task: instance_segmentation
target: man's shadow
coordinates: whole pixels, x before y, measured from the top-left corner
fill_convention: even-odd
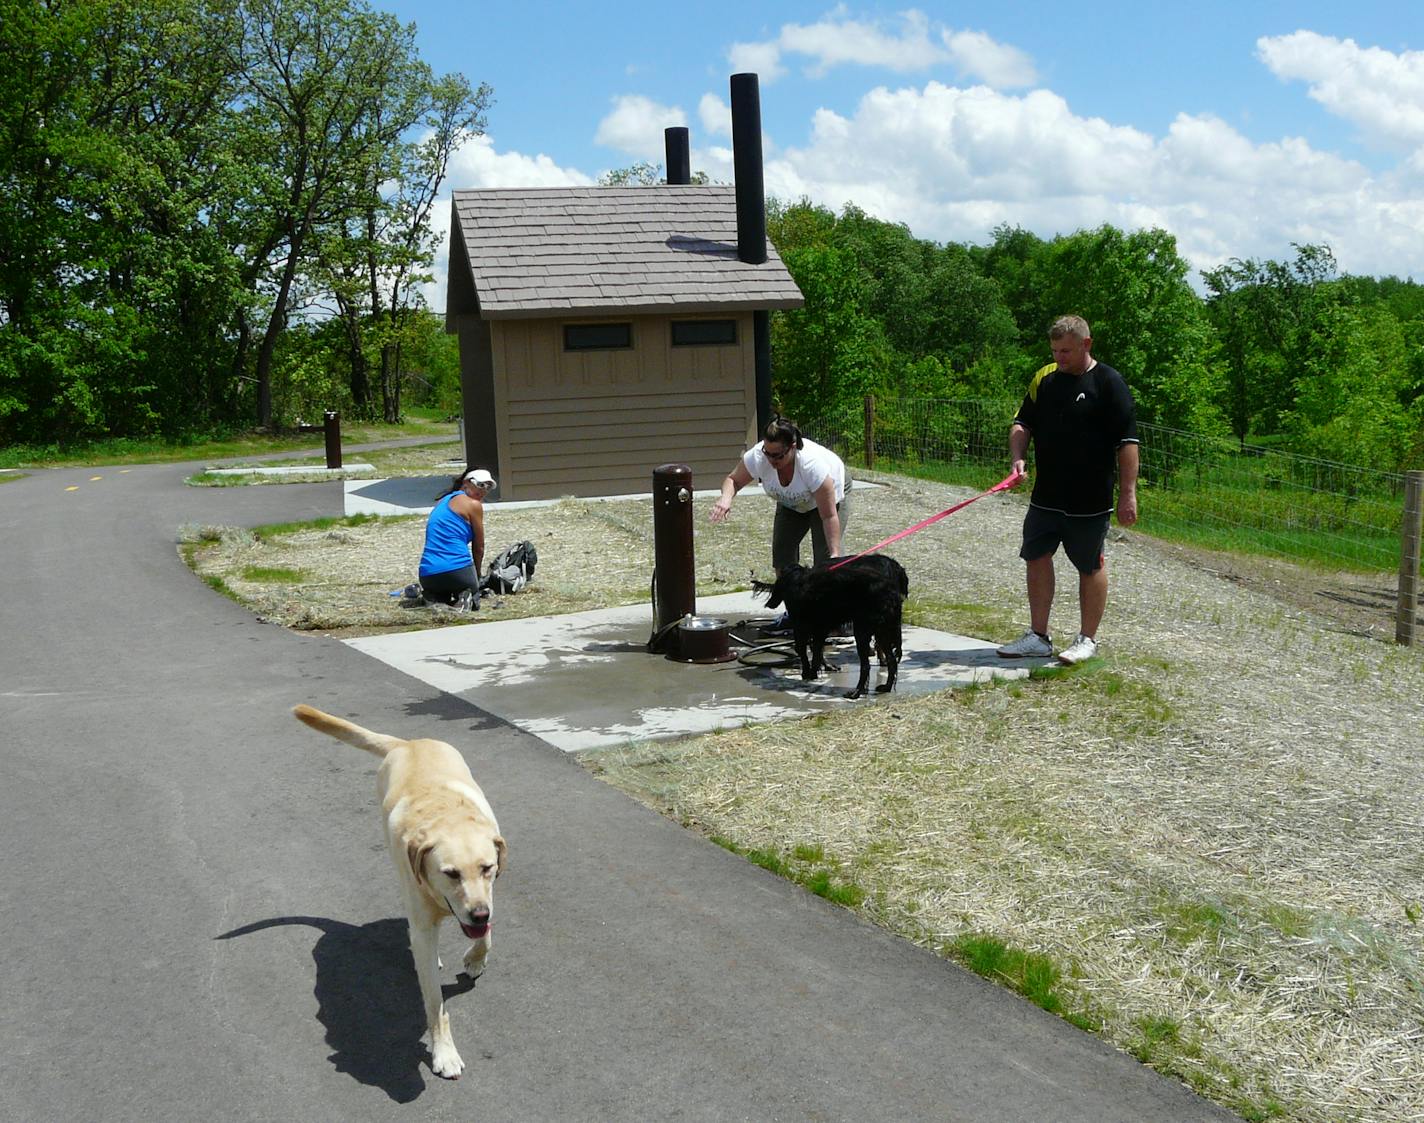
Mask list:
[[[427,1024],[408,940],[406,919],[386,919],[358,926],[322,918],[299,916],[261,920],[215,937],[223,941],[279,926],[308,925],[322,933],[313,948],[316,971],[314,993],[319,1005],[317,1016],[326,1029],[326,1040],[334,1050],[329,1059],[339,1072],[347,1073],[361,1083],[379,1087],[396,1103],[411,1103],[425,1088],[419,1065],[430,1058],[422,1039]],[[446,1000],[472,989],[475,981],[462,972],[455,983],[441,987]]]

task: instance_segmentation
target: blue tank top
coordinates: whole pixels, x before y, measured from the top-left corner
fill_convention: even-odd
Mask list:
[[[420,577],[455,571],[473,565],[472,551],[473,529],[467,520],[450,510],[450,501],[460,492],[455,492],[441,499],[432,511],[427,522],[424,545],[418,572]]]

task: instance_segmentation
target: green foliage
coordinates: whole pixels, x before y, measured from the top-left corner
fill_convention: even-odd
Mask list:
[[[1158,229],[1125,233],[1109,225],[1044,241],[1018,229],[995,230],[995,243],[980,255],[987,270],[1015,305],[1020,346],[1038,362],[1047,359],[1047,329],[1058,316],[1071,313],[1085,317],[1093,333],[1093,355],[1122,371],[1133,391],[1141,421],[1208,432],[1220,424],[1216,406],[1218,395],[1209,361],[1212,341],[1200,301],[1186,281],[1188,266],[1178,253],[1173,235]]]
[[[404,335],[432,254],[430,210],[453,149],[480,130],[491,92],[456,75],[438,78],[417,58],[412,29],[356,0],[97,0],[79,5],[0,0],[0,183],[0,443],[73,446],[108,436],[177,438],[231,427],[241,421],[281,422],[319,403],[398,416]],[[308,308],[333,301],[348,320],[346,338],[303,328]]]
[[[180,439],[254,422],[277,428],[337,407],[350,418],[400,418],[404,394],[450,414],[460,409],[455,347],[420,304],[435,246],[431,213],[458,145],[482,131],[493,92],[458,75],[436,76],[416,53],[413,28],[359,0],[97,0],[80,3],[0,0],[0,415],[0,445],[67,448],[113,437]],[[1096,355],[1124,371],[1144,420],[1196,433],[1275,438],[1297,451],[1397,470],[1424,464],[1424,288],[1405,279],[1339,277],[1328,246],[1299,245],[1291,262],[1234,260],[1204,274],[1205,301],[1190,289],[1173,237],[1161,230],[1122,231],[1110,226],[1049,238],[999,226],[985,246],[933,243],[858,209],[770,201],[767,231],[806,297],[806,307],[772,317],[774,388],[785,413],[857,432],[864,397],[1015,399],[1046,356],[1046,326],[1060,313],[1078,311],[1093,325]],[[661,169],[647,161],[605,173],[602,183],[655,185]]]

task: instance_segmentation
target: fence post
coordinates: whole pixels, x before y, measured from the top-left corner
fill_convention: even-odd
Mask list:
[[[867,470],[874,470],[874,444],[875,412],[873,395],[866,395],[864,399],[864,449],[865,463]]]
[[[342,468],[342,459],[339,412],[329,410],[324,412],[324,426],[326,465],[328,469]]]
[[[1409,471],[1407,475],[1401,537],[1402,541],[1396,624],[1396,643],[1410,646],[1415,642],[1421,550],[1421,525],[1424,521],[1424,471]]]

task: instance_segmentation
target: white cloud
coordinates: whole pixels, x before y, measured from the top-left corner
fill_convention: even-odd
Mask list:
[[[909,11],[902,14],[903,26],[898,32],[885,32],[877,25],[853,20],[823,21],[808,25],[789,24],[782,27],[778,40],[780,50],[809,56],[812,60],[810,74],[821,77],[834,66],[848,64],[885,67],[897,72],[913,72],[927,69],[946,60],[946,52],[929,38],[929,20],[919,11]]]
[[[961,75],[979,80],[996,89],[1021,88],[1031,86],[1039,79],[1030,57],[1017,48],[996,42],[983,32],[944,30],[942,40],[955,66]]]
[[[554,187],[592,185],[595,179],[576,169],[561,167],[544,154],[530,156],[511,151],[497,152],[492,137],[486,134],[472,138],[452,158],[445,183],[448,189]],[[448,270],[451,210],[449,191],[432,208],[432,228],[438,237],[436,256],[432,268],[434,281],[422,288],[430,309],[443,315]]]
[[[700,100],[698,108],[699,119],[704,133],[711,136],[731,136],[731,122],[729,104],[712,93],[705,93]]]
[[[942,67],[952,69],[958,76],[1000,88],[1025,87],[1038,80],[1031,59],[1019,49],[999,43],[983,32],[959,30],[933,25],[925,14],[915,9],[902,12],[897,26],[846,18],[844,8],[839,8],[816,24],[784,24],[775,38],[767,42],[734,44],[727,55],[735,69],[757,72],[768,83],[786,74],[785,57],[793,54],[807,58],[807,74],[815,78],[823,77],[833,68],[843,66],[875,67],[902,74],[926,72]]]
[[[781,50],[777,42],[767,43],[736,43],[728,50],[728,60],[734,73],[757,73],[761,82],[770,83],[785,75],[786,69],[780,63]]]
[[[687,126],[686,116],[681,108],[661,105],[642,95],[621,95],[613,99],[614,109],[600,121],[595,136],[597,143],[639,159],[661,162],[665,155],[664,128]]]
[[[1424,51],[1409,51],[1397,54],[1377,47],[1362,48],[1353,39],[1338,39],[1303,30],[1287,35],[1257,39],[1258,55],[1279,79],[1306,81],[1310,96],[1334,114],[1354,124],[1370,139],[1391,148],[1414,149],[1424,145]]]
[[[496,152],[493,138],[487,134],[473,138],[453,156],[445,182],[456,188],[545,187],[587,185],[594,182],[593,178],[575,169],[561,167],[543,153],[531,157],[515,151]]]
[[[807,141],[767,161],[767,192],[789,201],[805,196],[836,210],[850,201],[875,216],[907,224],[919,237],[983,243],[997,224],[1018,224],[1045,237],[1108,223],[1127,229],[1159,226],[1175,234],[1183,255],[1197,268],[1209,268],[1230,257],[1286,257],[1292,242],[1329,242],[1346,271],[1424,276],[1424,194],[1419,188],[1424,159],[1381,177],[1360,164],[1294,139],[1255,143],[1218,118],[1181,114],[1163,136],[1075,114],[1064,99],[1043,89],[1015,97],[980,87],[966,89],[930,82],[920,88],[871,90],[848,117],[822,108],[815,114]]]

